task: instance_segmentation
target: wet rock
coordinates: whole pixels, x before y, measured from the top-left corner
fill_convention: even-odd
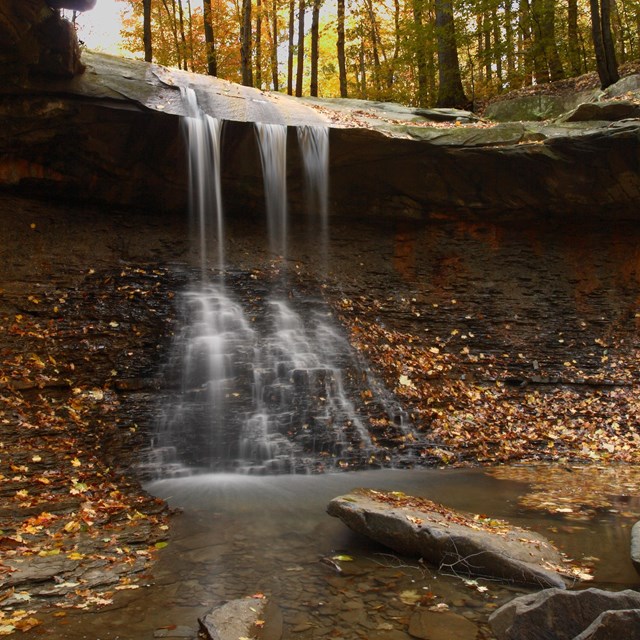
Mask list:
[[[262,598],[244,598],[231,601],[212,610],[199,620],[202,633],[210,640],[236,640],[242,637],[260,638],[262,640],[281,640],[283,628],[282,614],[277,604]]]
[[[607,640],[623,638],[631,638],[636,631],[640,629],[640,609],[632,609],[628,610],[604,611],[587,629],[574,638],[574,640]]]
[[[491,627],[498,640],[545,640],[552,637],[556,640],[573,640],[587,630],[601,614],[608,611],[634,609],[640,609],[640,593],[630,590],[611,592],[593,588],[580,591],[570,591],[555,589],[547,589],[535,594],[530,594],[518,597],[503,606],[492,614],[489,619]],[[626,637],[632,638],[637,626],[627,627]],[[622,622],[623,616],[616,621],[602,623],[612,625]],[[624,634],[605,637],[624,637]],[[635,615],[630,615],[628,619],[633,620]],[[592,636],[597,639],[606,636]],[[581,640],[593,637],[588,635]]]
[[[409,625],[409,634],[414,637],[424,640],[449,640],[454,637],[457,640],[475,640],[478,630],[477,626],[465,618],[457,614],[449,612],[423,611],[418,610],[411,617]]]
[[[503,526],[498,530],[482,529],[469,517],[446,509],[431,502],[396,494],[361,489],[331,500],[327,513],[339,518],[353,530],[386,545],[401,554],[422,557],[425,561],[450,573],[499,578],[508,582],[546,587],[565,588],[564,579],[554,570],[546,567],[562,564],[562,556],[545,538],[520,529]]]
[[[640,520],[632,527],[631,534],[631,559],[637,571],[640,573]]]

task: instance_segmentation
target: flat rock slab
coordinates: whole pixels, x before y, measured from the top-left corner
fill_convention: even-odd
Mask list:
[[[586,590],[574,591],[550,589],[516,598],[503,606],[492,614],[489,619],[492,630],[498,640],[546,640],[550,638],[557,640],[591,640],[608,638],[638,638],[637,629],[638,612],[632,613],[640,608],[640,593],[632,590],[612,592],[591,588]],[[628,615],[606,616],[600,617],[604,612],[632,610]],[[625,633],[606,635],[606,628],[613,629],[625,628]]]
[[[328,505],[328,514],[339,518],[353,530],[387,546],[401,554],[421,557],[427,562],[448,573],[501,579],[507,582],[545,587],[565,588],[565,581],[559,572],[564,561],[562,555],[543,537],[496,520],[459,513],[427,500],[395,492],[380,492],[369,489],[359,489],[334,499]]]

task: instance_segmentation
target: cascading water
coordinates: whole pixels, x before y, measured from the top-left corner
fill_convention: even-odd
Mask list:
[[[328,209],[329,195],[328,191],[329,181],[328,169],[329,165],[329,131],[327,126],[305,125],[297,128],[298,140],[304,166],[307,210],[309,217],[309,234],[319,239],[322,262],[321,266],[322,272],[326,274],[327,268],[329,241],[328,236]]]
[[[182,295],[184,321],[166,377],[180,390],[166,403],[156,441],[156,475],[182,474],[203,470],[233,470],[248,473],[310,472],[345,465],[347,459],[367,460],[375,447],[347,392],[343,371],[353,366],[349,343],[331,323],[331,315],[320,301],[304,299],[295,307],[275,292],[252,303],[253,322],[249,322],[240,301],[234,301],[225,287],[222,209],[220,189],[220,124],[199,110],[194,93],[188,90],[183,93],[188,113],[184,123],[188,141],[192,215],[198,232],[197,245],[200,255],[201,281]],[[286,146],[287,128],[283,125],[257,124],[256,133],[263,170],[270,249],[286,261],[287,248]],[[317,126],[298,129],[298,138],[304,162],[309,207],[320,216],[324,248],[327,234],[328,130]],[[219,282],[214,285],[207,276],[210,229],[217,229]],[[286,262],[280,286],[286,284]]]
[[[208,262],[209,247],[213,246],[217,235],[218,265],[222,274],[224,267],[224,220],[222,208],[220,169],[220,145],[222,122],[204,113],[199,107],[195,92],[186,86],[180,89],[187,113],[183,120],[188,151],[189,189],[192,245],[199,250],[201,273],[201,279],[205,281]]]

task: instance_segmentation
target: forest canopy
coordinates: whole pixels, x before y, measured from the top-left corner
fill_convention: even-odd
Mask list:
[[[640,36],[640,0],[386,0],[161,0],[119,0],[126,9],[122,34],[125,48],[157,63],[215,76],[267,90],[286,91],[290,94],[392,101],[421,106],[470,107],[490,96],[534,84],[541,84],[597,70],[603,88],[616,81],[618,64],[639,58]]]

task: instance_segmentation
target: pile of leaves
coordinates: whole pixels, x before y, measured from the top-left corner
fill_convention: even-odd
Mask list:
[[[491,533],[502,534],[519,529],[502,520],[492,518],[482,514],[467,514],[449,508],[439,503],[434,502],[426,498],[408,495],[402,492],[392,491],[379,491],[371,489],[359,489],[353,492],[375,501],[402,509],[409,509],[418,511],[426,514],[433,513],[437,514],[443,518],[445,522],[451,523],[477,530],[483,530]],[[419,517],[406,516],[412,523],[418,526],[423,523]]]
[[[406,408],[413,430],[406,435],[423,460],[437,464],[502,463],[519,461],[604,462],[640,463],[640,435],[637,431],[637,417],[640,413],[640,398],[632,385],[625,385],[635,374],[623,357],[619,362],[612,355],[603,355],[606,365],[586,373],[574,362],[564,363],[563,384],[526,384],[526,380],[513,380],[508,358],[502,358],[500,353],[485,353],[474,350],[468,336],[453,328],[450,336],[429,338],[407,330],[396,330],[393,322],[385,322],[386,309],[380,302],[365,296],[354,298],[341,298],[335,302],[336,310],[349,330],[352,345],[361,351]],[[610,371],[615,371],[617,384],[609,384]],[[473,377],[466,375],[472,367]]]
[[[85,274],[77,285],[2,292],[0,323],[0,494],[4,498],[0,512],[0,636],[40,625],[37,612],[48,605],[57,608],[61,617],[67,609],[109,605],[118,591],[138,588],[150,579],[145,573],[157,550],[166,545],[168,512],[165,504],[147,495],[127,470],[128,462],[142,440],[139,426],[125,410],[128,401],[116,392],[120,382],[139,375],[152,358],[161,330],[161,312],[167,304],[166,292],[160,290],[161,272],[129,268],[117,272]]]

